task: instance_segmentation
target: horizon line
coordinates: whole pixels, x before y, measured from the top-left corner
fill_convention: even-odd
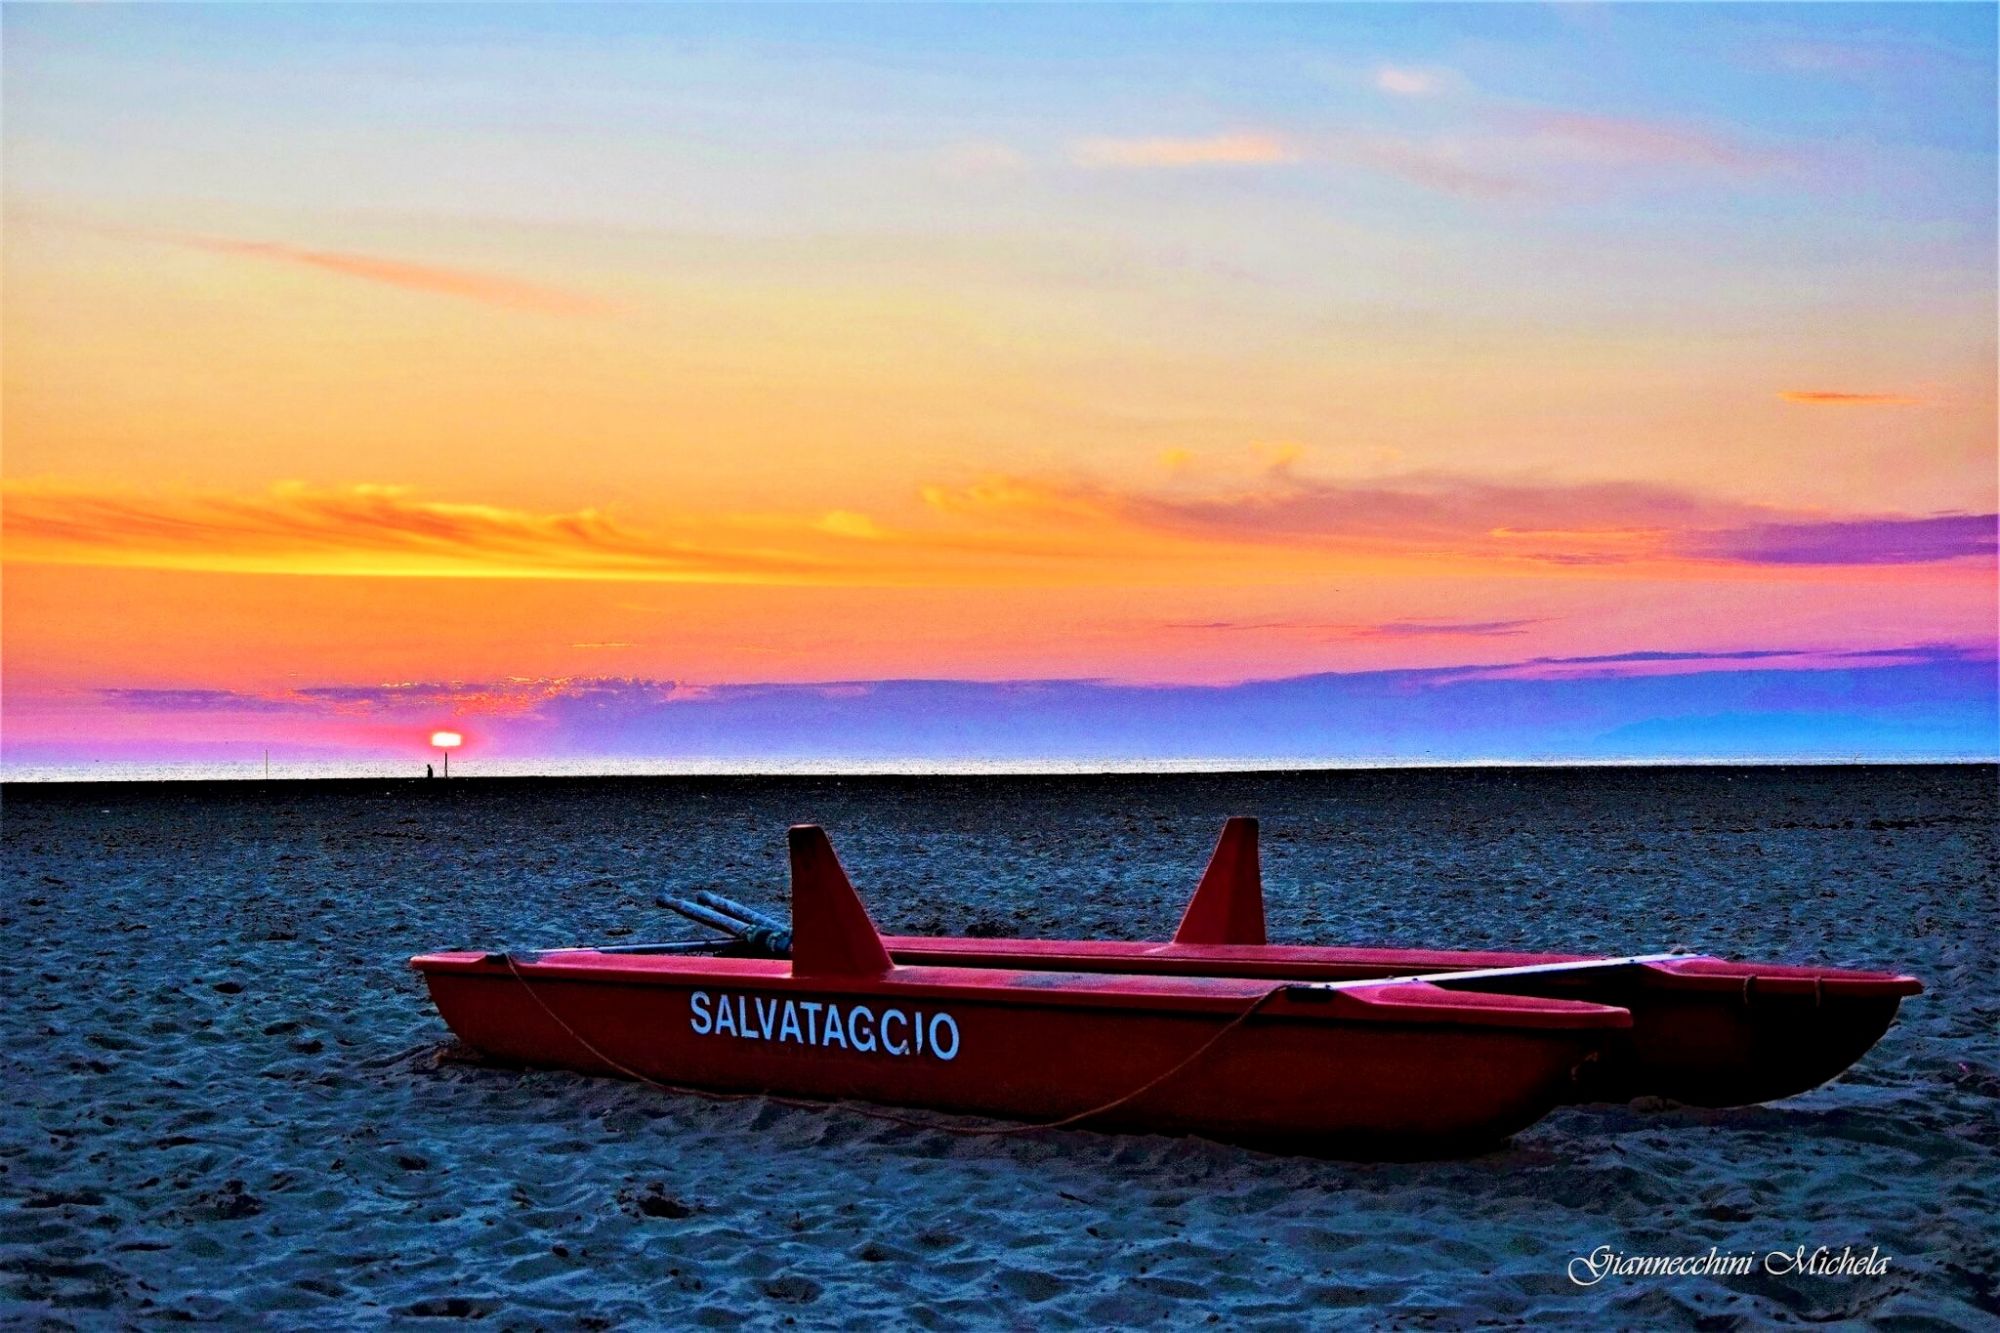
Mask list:
[[[76,765],[33,765],[23,774],[0,762],[0,786],[191,785],[225,783],[343,783],[384,781],[410,783],[721,779],[863,779],[908,777],[995,778],[1176,777],[1413,771],[1428,772],[1511,770],[1874,768],[1921,767],[2000,767],[2000,753],[1981,757],[1923,755],[1827,758],[1764,755],[1753,757],[1636,757],[1611,759],[1523,758],[1299,762],[1220,759],[1178,761],[1128,760],[907,763],[891,761],[842,767],[803,765],[795,768],[739,767],[717,762],[672,768],[646,760],[629,770],[488,772],[437,780],[401,772],[329,772],[280,774],[213,772],[83,776]],[[121,769],[221,769],[226,766],[205,761],[159,762],[94,760]],[[363,765],[366,761],[325,761],[296,767],[330,769]],[[525,760],[520,764],[537,765],[547,761]]]

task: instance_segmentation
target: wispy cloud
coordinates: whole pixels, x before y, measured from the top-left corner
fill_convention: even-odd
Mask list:
[[[1398,97],[1430,97],[1460,85],[1463,79],[1454,71],[1435,66],[1425,67],[1384,65],[1375,70],[1373,83],[1378,90]]]
[[[496,718],[528,716],[552,701],[580,704],[613,700],[626,707],[674,703],[707,696],[708,691],[676,681],[611,677],[547,677],[478,681],[436,681],[324,684],[269,691],[163,688],[104,688],[95,692],[102,701],[121,710],[154,713],[287,713],[349,719],[409,720],[439,716]]]
[[[1587,115],[1554,108],[1488,104],[1474,108],[1450,126],[1420,132],[1352,131],[1312,140],[1311,154],[1325,161],[1384,174],[1427,189],[1473,199],[1561,198],[1592,194],[1608,188],[1719,177],[1749,178],[1779,166],[1783,156],[1739,139],[1724,130],[1673,121]]]
[[[405,486],[320,487],[289,481],[255,493],[148,491],[45,479],[0,482],[0,555],[10,562],[292,575],[526,578],[805,585],[930,583],[945,579],[1041,582],[1053,568],[1105,555],[1107,543],[1084,530],[1026,532],[1015,526],[892,528],[861,512],[683,515],[639,526],[597,508],[550,512],[426,497]]]
[[[1583,196],[1612,187],[1723,176],[1745,178],[1766,173],[1787,161],[1782,153],[1745,141],[1725,128],[1678,121],[1586,114],[1558,108],[1459,99],[1450,123],[1418,131],[1358,128],[1329,131],[1257,129],[1198,136],[1091,137],[1071,140],[1065,149],[1071,164],[1094,169],[1145,170],[1285,165],[1368,171],[1462,198],[1489,200]],[[1421,99],[1463,86],[1461,78],[1447,69],[1383,66],[1374,73],[1374,86],[1400,99]],[[979,156],[1020,165],[1020,155],[985,144]]]
[[[101,700],[118,709],[128,711],[172,713],[283,713],[311,711],[310,704],[285,694],[264,694],[226,689],[115,687],[99,689],[96,693]]]
[[[473,682],[393,682],[377,684],[320,685],[279,692],[266,697],[303,710],[333,716],[406,721],[437,716],[496,718],[532,716],[555,700],[578,704],[615,701],[624,706],[666,704],[705,696],[705,691],[676,681],[611,677],[555,677]]]
[[[156,237],[189,249],[311,269],[383,285],[544,314],[583,315],[603,313],[609,306],[597,298],[483,271],[350,252],[313,249],[269,241],[197,235],[169,235]]]
[[[1818,522],[1777,522],[1756,524],[1712,534],[1688,534],[1681,543],[1690,554],[1742,563],[1769,565],[1913,565],[1967,558],[1993,559],[2000,550],[1995,514],[1949,514],[1915,518],[1859,518]]]
[[[1255,485],[1220,494],[1123,490],[1078,480],[993,478],[972,487],[928,492],[933,504],[952,513],[1017,514],[1037,522],[1093,522],[1219,541],[1579,566],[1699,562],[1770,566],[1927,564],[1966,558],[1993,559],[1994,514],[1824,516],[1722,499],[1662,485],[1631,482],[1572,483],[1431,473],[1358,481],[1304,477],[1288,467],[1274,467]]]
[[[1524,144],[1552,159],[1616,166],[1685,166],[1743,172],[1762,170],[1776,161],[1772,155],[1716,130],[1677,122],[1586,114],[1545,108],[1529,108],[1508,113],[1501,121],[1520,127]]]
[[[1595,553],[1628,557],[1651,549],[1658,534],[1698,523],[1720,507],[1683,491],[1635,483],[1576,484],[1499,480],[1433,472],[1363,481],[1306,477],[1286,467],[1272,467],[1256,483],[1220,493],[1126,491],[1082,480],[995,477],[958,491],[931,491],[932,503],[960,512],[1017,513],[1034,521],[1086,518],[1207,538],[1268,543],[1323,542],[1339,545],[1389,545],[1434,552],[1475,548],[1532,558],[1581,546]]]
[[[1545,192],[1504,147],[1496,148],[1492,140],[1453,134],[1411,135],[1383,134],[1351,134],[1328,141],[1322,147],[1332,161],[1390,177],[1421,188],[1469,200],[1504,201]]]
[[[1164,627],[1176,630],[1284,633],[1304,633],[1330,640],[1357,640],[1414,638],[1465,638],[1512,637],[1549,622],[1540,618],[1482,621],[1467,621],[1436,618],[1418,618],[1381,622],[1338,622],[1282,619],[1170,622]]]
[[[1782,390],[1777,396],[1784,401],[1811,406],[1854,407],[1885,406],[1907,406],[1917,404],[1920,400],[1912,396],[1892,393],[1825,391],[1821,390]]]
[[[928,515],[892,525],[860,511],[683,516],[637,525],[595,508],[553,512],[428,498],[404,487],[369,485],[328,488],[288,482],[257,493],[145,492],[42,480],[0,485],[0,553],[10,562],[289,575],[536,578],[796,585],[937,585],[1149,582],[1168,569],[1200,570],[1203,577],[1268,576],[1278,563],[1300,572],[1361,562],[1593,570],[1720,564],[1767,567],[1916,565],[1995,557],[1993,514],[1834,514],[1744,503],[1658,484],[1413,473],[1362,480],[1308,476],[1282,452],[1249,480],[1226,488],[1177,473],[1159,489],[1115,486],[1085,478],[993,476],[964,485],[924,487]],[[1381,637],[1510,632],[1514,621],[1428,623],[1414,619],[1349,630]]]
[[[1085,167],[1140,169],[1283,164],[1297,159],[1297,151],[1279,136],[1262,132],[1238,132],[1199,137],[1087,138],[1071,142],[1068,153],[1072,162]]]
[[[368,485],[324,489],[290,482],[257,494],[145,493],[44,482],[8,481],[4,489],[4,551],[8,560],[235,572],[740,581],[809,575],[817,566],[811,556],[709,546],[630,529],[598,509],[542,514],[501,506],[429,500],[404,487]]]
[[[1355,637],[1376,638],[1443,637],[1453,638],[1476,637],[1509,637],[1522,634],[1531,628],[1546,622],[1535,618],[1505,620],[1473,621],[1419,620],[1394,621],[1354,627]]]
[[[1889,666],[1979,666],[1994,661],[1993,649],[1948,643],[1925,643],[1873,649],[1819,648],[1764,648],[1721,650],[1637,650],[1608,654],[1534,657],[1515,662],[1476,667],[1432,669],[1439,681],[1625,679],[1757,669],[1791,671],[1853,670]]]

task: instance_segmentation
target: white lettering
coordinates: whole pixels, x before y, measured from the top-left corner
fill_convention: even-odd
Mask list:
[[[900,1057],[929,1055],[942,1063],[957,1059],[962,1043],[961,1029],[951,1012],[893,1008],[877,1010],[865,1003],[841,1004],[834,1002],[699,991],[689,992],[690,1026],[694,1034],[791,1043]],[[1857,1256],[1847,1260],[1855,1269],[1867,1265],[1868,1259]],[[1622,1271],[1615,1261],[1611,1272]]]
[[[1879,1245],[1862,1255],[1847,1245],[1836,1254],[1829,1246],[1751,1253],[1725,1253],[1712,1246],[1703,1254],[1639,1255],[1621,1253],[1603,1244],[1568,1261],[1567,1275],[1575,1285],[1589,1287],[1608,1277],[1743,1277],[1752,1275],[1759,1266],[1771,1275],[1827,1277],[1882,1276],[1888,1272],[1891,1258],[1880,1254]]]
[[[931,1046],[934,1056],[943,1061],[949,1061],[955,1058],[959,1048],[959,1032],[954,1019],[947,1013],[942,1012],[932,1017],[929,1025]],[[939,1035],[941,1029],[949,1034],[950,1046],[947,1051]]]
[[[1573,1283],[1580,1286],[1591,1286],[1602,1280],[1608,1273],[1615,1258],[1615,1252],[1608,1246],[1600,1246],[1589,1255],[1571,1258],[1568,1265],[1568,1276]]]

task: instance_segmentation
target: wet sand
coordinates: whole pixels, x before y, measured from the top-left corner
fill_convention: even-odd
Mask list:
[[[2000,1013],[1991,968],[2000,913],[1995,770],[1961,767],[1447,772],[1083,778],[672,779],[11,786],[4,793],[0,1053],[0,1323],[96,1326],[177,1318],[298,1327],[463,1317],[507,1328],[770,1324],[845,1327],[1386,1324],[1724,1327],[1850,1320],[1895,1327],[1991,1327],[2000,1307],[1994,1210],[2000,1171]],[[1683,947],[1743,957],[1907,969],[1928,983],[1876,1049],[1837,1083],[1772,1107],[1699,1112],[1657,1104],[1563,1109],[1496,1153],[1449,1163],[1366,1165],[1272,1156],[1191,1140],[1068,1132],[973,1140],[828,1110],[697,1101],[615,1081],[489,1068],[458,1057],[405,958],[430,947],[530,947],[688,934],[652,903],[655,893],[708,887],[781,908],[785,824],[824,822],[885,930],[1159,938],[1169,933],[1224,814],[1262,816],[1271,931],[1280,940],[1621,952]],[[1885,1276],[1567,1279],[1567,1261],[1604,1244],[1629,1255],[1880,1247]]]

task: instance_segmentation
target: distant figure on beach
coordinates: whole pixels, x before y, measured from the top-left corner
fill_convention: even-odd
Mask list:
[[[430,764],[426,764],[426,779],[434,779],[434,766]]]

